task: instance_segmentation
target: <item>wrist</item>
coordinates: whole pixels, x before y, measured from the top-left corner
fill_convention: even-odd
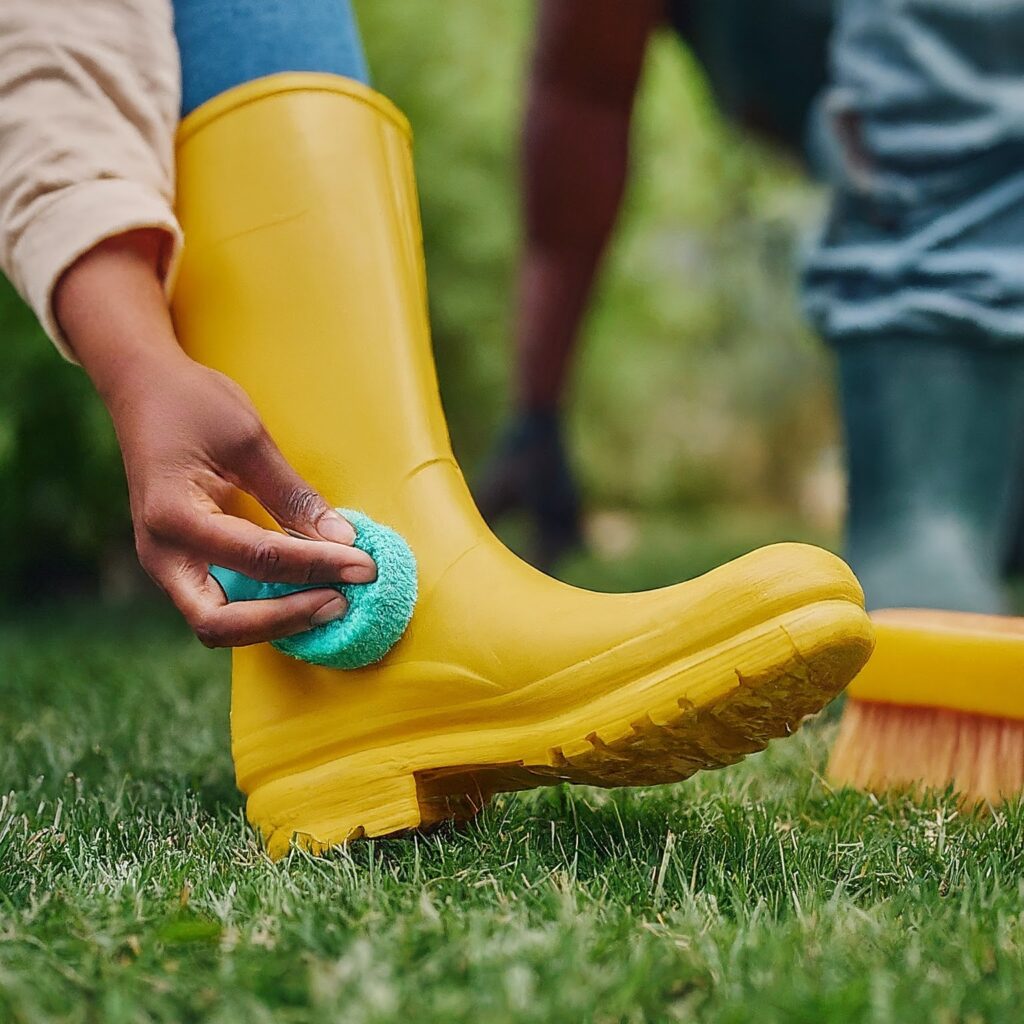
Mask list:
[[[144,380],[159,380],[162,373],[179,372],[190,361],[177,344],[159,272],[162,237],[160,231],[144,230],[127,233],[101,242],[72,265],[57,284],[53,300],[55,315],[74,353],[109,409],[125,395],[134,392]]]
[[[180,380],[197,366],[180,348],[172,337],[172,344],[135,344],[127,346],[112,358],[103,360],[101,366],[86,370],[99,396],[116,424],[123,413],[147,395],[165,389],[168,382]]]

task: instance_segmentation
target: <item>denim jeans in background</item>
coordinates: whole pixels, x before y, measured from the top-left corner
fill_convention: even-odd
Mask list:
[[[825,105],[844,156],[830,221],[805,270],[805,303],[809,314],[826,340],[841,344],[862,338],[915,337],[981,344],[1024,345],[1024,0],[837,0],[838,20],[832,46],[832,86]]]
[[[230,88],[274,73],[302,71],[328,72],[368,83],[368,71],[357,25],[349,0],[173,0],[175,28],[182,68],[182,116]]]

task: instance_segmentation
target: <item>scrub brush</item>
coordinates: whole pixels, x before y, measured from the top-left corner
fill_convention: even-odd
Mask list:
[[[1024,790],[1024,618],[912,609],[873,612],[878,645],[869,661],[847,690],[848,696],[827,776],[835,784],[873,791],[943,789],[952,786],[965,805],[984,803],[996,805]]]

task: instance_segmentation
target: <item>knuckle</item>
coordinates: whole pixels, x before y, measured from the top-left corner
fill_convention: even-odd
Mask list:
[[[161,591],[167,592],[167,588],[164,584],[160,571],[156,564],[149,557],[139,556],[139,563],[149,579],[159,587]]]
[[[138,561],[142,568],[154,582],[160,583],[160,562],[156,548],[150,540],[140,532],[137,532],[135,538],[135,548]]]
[[[225,440],[225,454],[229,460],[240,465],[248,465],[258,463],[271,443],[270,436],[259,417],[253,411],[252,415],[244,414],[230,424],[228,436]]]
[[[243,407],[251,405],[249,396],[239,383],[229,376],[219,371],[211,370],[210,373],[212,377],[228,396]]]
[[[327,566],[323,559],[317,557],[310,560],[303,570],[303,583],[308,584],[321,582],[329,579],[329,574]]]
[[[197,639],[207,648],[216,648],[228,646],[228,639],[222,631],[206,617],[201,615],[191,620],[190,625]]]
[[[136,528],[134,536],[135,549],[138,560],[143,567],[148,569],[148,564],[152,559],[153,545],[144,531]]]
[[[295,486],[285,494],[283,512],[292,522],[315,522],[323,513],[326,509],[326,503],[317,492],[306,486]]]
[[[262,422],[257,415],[242,417],[242,421],[237,426],[232,446],[237,457],[243,460],[253,460],[260,457],[271,443],[269,434]]]
[[[162,536],[169,532],[174,518],[172,513],[163,502],[149,501],[142,506],[138,518],[143,532],[155,536]]]
[[[251,564],[251,573],[258,578],[263,575],[274,571],[281,562],[281,554],[279,546],[272,540],[263,540],[256,543],[251,552],[250,558]]]

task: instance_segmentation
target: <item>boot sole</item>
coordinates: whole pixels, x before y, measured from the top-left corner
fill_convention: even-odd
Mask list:
[[[865,663],[873,647],[872,627],[863,609],[847,600],[828,600],[782,614],[688,658],[649,673],[607,696],[540,723],[420,736],[380,748],[362,751],[258,785],[248,797],[248,819],[263,832],[271,858],[283,857],[293,841],[314,853],[363,837],[387,836],[474,816],[493,794],[568,782],[603,787],[654,785],[682,781],[696,772],[730,765],[794,731],[805,717],[820,710],[840,692]]]

